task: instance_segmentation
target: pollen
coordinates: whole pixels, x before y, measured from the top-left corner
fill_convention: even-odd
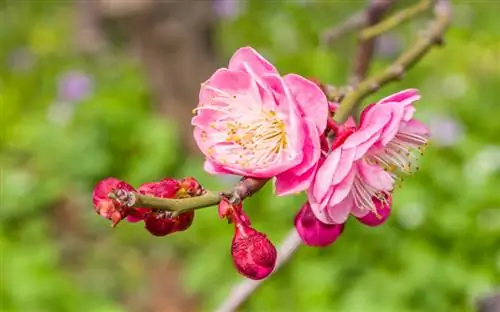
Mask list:
[[[285,123],[275,111],[263,107],[260,103],[255,103],[253,98],[243,95],[234,96],[215,89],[219,94],[210,99],[207,103],[200,104],[196,110],[210,111],[210,115],[215,117],[205,124],[205,131],[201,132],[201,139],[211,143],[207,154],[215,159],[224,159],[226,163],[235,164],[242,167],[260,167],[281,162],[281,155],[288,147],[288,142]]]

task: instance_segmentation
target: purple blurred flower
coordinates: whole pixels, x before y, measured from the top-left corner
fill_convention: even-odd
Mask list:
[[[93,83],[90,77],[86,73],[79,71],[70,71],[63,74],[59,77],[58,93],[58,97],[60,101],[67,102],[78,102],[84,99],[90,95],[92,91],[93,87]]]
[[[213,0],[213,5],[215,12],[219,17],[227,19],[234,19],[238,17],[244,10],[244,4],[245,6],[244,0]]]
[[[457,120],[449,116],[435,115],[429,118],[429,126],[431,133],[433,142],[440,146],[452,146],[456,144],[463,138],[464,132],[462,124]]]
[[[35,63],[35,58],[29,49],[25,48],[19,48],[14,50],[9,54],[8,59],[8,66],[12,71],[26,72],[32,69]]]

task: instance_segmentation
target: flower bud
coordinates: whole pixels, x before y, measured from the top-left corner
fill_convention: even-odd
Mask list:
[[[172,218],[175,224],[174,227],[174,232],[178,232],[183,231],[189,228],[192,224],[194,219],[195,213],[194,211],[190,211],[183,213],[176,217]]]
[[[309,203],[305,203],[296,216],[294,223],[298,233],[305,245],[319,247],[325,247],[335,242],[342,233],[344,229],[344,224],[324,224],[315,217],[310,207]]]
[[[133,187],[127,183],[118,179],[110,177],[102,180],[98,182],[93,191],[93,204],[97,213],[103,217],[112,221],[112,227],[116,226],[120,221],[129,215],[131,209],[124,206],[118,201],[109,197],[109,195],[118,190],[129,192],[136,191]]]
[[[143,220],[145,220],[147,216],[152,210],[148,208],[135,208],[133,209],[132,209],[127,217],[127,221],[130,222],[134,223]],[[137,192],[143,195],[153,195],[155,191],[157,184],[157,182],[149,182],[142,184],[137,190]]]
[[[172,219],[167,217],[167,213],[163,211],[157,212],[152,212],[148,214],[145,220],[145,227],[152,235],[159,236],[165,236],[171,233],[175,232],[175,221]]]
[[[156,183],[156,186],[152,194],[155,196],[163,198],[176,198],[176,195],[180,188],[180,185],[178,181],[172,178],[166,178]]]
[[[371,211],[363,217],[358,218],[359,221],[368,226],[375,227],[380,225],[384,223],[389,217],[391,213],[392,200],[392,196],[386,192],[381,198],[373,197],[372,200],[374,204],[376,209],[376,213]]]
[[[232,243],[231,252],[233,258],[233,262],[237,270],[246,277],[255,280],[260,280],[265,278],[270,275],[274,268],[276,263],[277,255],[276,249],[269,239],[264,234],[259,232],[244,223],[235,225],[235,232]]]
[[[179,180],[179,190],[177,193],[177,198],[197,197],[198,196],[202,195],[206,191],[204,189],[194,177],[186,177]]]
[[[175,217],[171,217],[169,212],[165,211],[153,211],[149,210],[145,215],[145,228],[152,234],[156,236],[164,236],[172,233],[186,230],[191,226],[195,215],[194,211],[189,211],[181,214]],[[140,188],[144,195],[150,195],[163,198],[179,198],[179,195],[184,196],[189,197],[190,192],[182,188],[180,183],[176,180],[171,178],[166,178],[158,182],[145,183]],[[193,187],[194,184],[191,179],[188,185],[184,183],[184,187]]]
[[[232,216],[234,212],[234,205],[230,204],[226,199],[223,199],[219,202],[218,207],[218,214],[221,219],[227,218],[230,224],[231,223],[234,221],[232,217]],[[241,203],[240,206],[242,206]]]

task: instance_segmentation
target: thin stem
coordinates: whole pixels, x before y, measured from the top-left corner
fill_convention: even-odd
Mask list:
[[[350,82],[352,85],[356,85],[365,78],[369,70],[371,63],[377,38],[373,37],[368,39],[359,38],[358,46],[354,60],[353,69],[353,73]],[[371,0],[369,5],[365,12],[367,18],[365,26],[371,26],[377,24],[388,9],[394,4],[395,0]]]
[[[414,5],[407,8],[401,10],[397,12],[393,15],[379,23],[367,28],[363,29],[360,34],[360,39],[365,40],[378,36],[400,25],[406,21],[427,10],[430,6],[432,0],[421,0],[420,2]]]
[[[451,20],[451,4],[445,0],[438,0],[435,9],[435,19],[428,30],[426,36],[420,38],[391,65],[383,71],[363,81],[350,93],[346,95],[335,115],[335,120],[345,120],[358,105],[360,104],[361,100],[372,94],[384,85],[388,83],[402,78],[403,74],[414,65],[431,49],[433,45],[442,44],[442,37],[449,25]]]
[[[332,118],[328,117],[327,120],[327,128],[331,130],[332,132],[336,134],[338,131],[338,127],[334,120]]]
[[[133,204],[134,207],[139,207],[157,209],[166,210],[179,213],[185,212],[191,210],[199,209],[209,207],[215,205],[219,203],[222,197],[219,193],[208,192],[200,196],[188,198],[178,199],[172,199],[162,198],[144,195],[137,193],[133,195],[135,200]]]
[[[120,201],[125,205],[129,207],[133,207],[148,208],[171,211],[177,214],[188,211],[210,207],[216,205],[224,198],[233,204],[237,204],[246,198],[251,196],[261,189],[270,179],[244,178],[230,190],[218,192],[211,191],[207,191],[201,196],[180,199],[164,198],[140,194],[135,192],[126,192],[119,190],[120,194],[110,194],[110,197]]]

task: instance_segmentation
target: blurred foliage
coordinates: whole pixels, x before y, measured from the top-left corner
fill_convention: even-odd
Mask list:
[[[0,128],[1,198],[0,221],[1,265],[0,303],[2,311],[123,311],[122,297],[136,295],[144,284],[145,258],[172,259],[182,263],[186,291],[200,296],[204,310],[212,310],[240,278],[232,268],[229,250],[233,229],[219,220],[214,210],[208,209],[198,212],[193,226],[189,231],[166,238],[149,237],[140,224],[123,224],[113,231],[92,210],[90,194],[94,184],[103,177],[116,176],[136,184],[169,176],[195,175],[209,189],[229,186],[227,179],[214,179],[203,172],[199,158],[184,162],[177,152],[179,142],[174,128],[151,110],[151,100],[138,64],[122,51],[108,51],[97,58],[89,59],[76,54],[70,43],[71,6],[43,1],[13,1],[0,6]],[[435,144],[429,148],[420,165],[421,169],[396,192],[393,217],[384,226],[372,229],[350,221],[340,241],[326,249],[301,248],[292,262],[263,284],[246,306],[246,311],[385,311],[471,311],[476,296],[494,288],[500,281],[500,136],[498,89],[500,85],[499,3],[483,2],[456,5],[454,25],[446,37],[446,47],[432,52],[399,83],[384,87],[371,101],[406,87],[419,87],[424,97],[418,104],[418,116],[427,123],[434,120],[437,137],[447,136],[453,144]],[[218,31],[219,49],[226,60],[237,47],[250,44],[275,63],[283,73],[295,72],[334,84],[343,85],[355,43],[353,36],[338,41],[332,49],[320,45],[318,33],[362,7],[363,2],[297,1],[250,1],[239,16],[221,22]],[[248,201],[247,208],[257,229],[265,232],[277,243],[290,228],[295,213],[304,200],[303,196],[276,198],[269,186]],[[427,22],[418,18],[388,35],[389,41],[378,49],[374,70],[387,66],[391,55],[411,42],[415,35]],[[62,246],[59,229],[65,226],[66,218],[54,223],[54,215],[65,201],[80,214],[79,223],[85,224],[84,241]],[[61,100],[59,78],[72,69],[86,73],[93,84],[86,97],[69,102]],[[441,127],[445,122],[435,116],[443,116],[455,123],[454,131]],[[77,226],[68,221],[67,226],[76,231]]]

